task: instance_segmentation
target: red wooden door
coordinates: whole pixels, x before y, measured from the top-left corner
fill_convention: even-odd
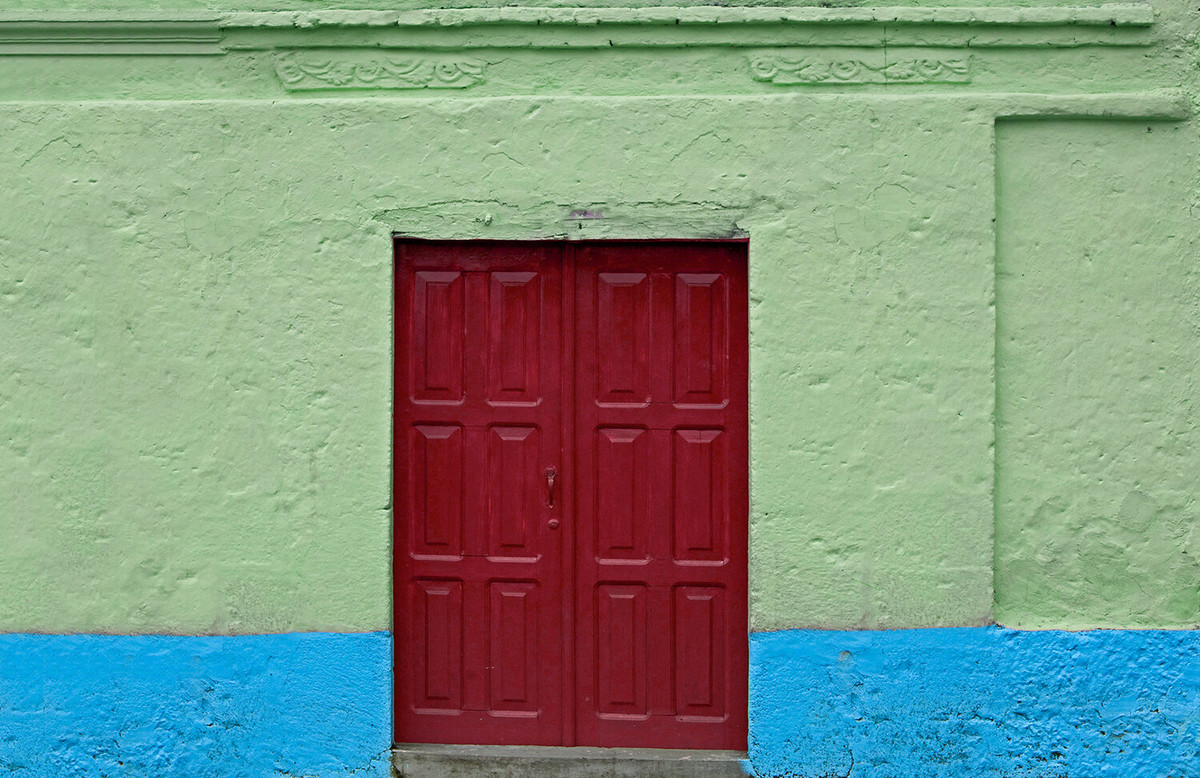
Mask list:
[[[396,738],[401,742],[540,744],[745,749],[747,709],[746,564],[747,492],[747,298],[744,242],[501,243],[397,241],[395,469]]]
[[[608,746],[745,749],[746,745],[747,669],[746,533],[747,529],[747,298],[744,243],[583,244],[576,250],[576,336],[577,618],[577,730],[581,743]]]
[[[562,533],[549,526],[557,514],[545,498],[545,470],[561,467],[561,249],[551,244],[425,243],[397,243],[395,463],[395,549],[396,733],[407,742],[560,744],[562,740]]]

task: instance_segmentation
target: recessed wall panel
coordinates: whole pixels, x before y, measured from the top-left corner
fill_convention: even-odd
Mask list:
[[[1196,420],[1200,350],[1200,283],[1197,268],[1196,152],[1184,153],[1184,124],[1096,119],[997,122],[996,131],[997,208],[996,213],[994,527],[991,616],[1007,627],[1037,629],[1193,627],[1200,622],[1200,567],[1195,540],[1200,518],[1196,484],[1200,465],[1200,427]]]

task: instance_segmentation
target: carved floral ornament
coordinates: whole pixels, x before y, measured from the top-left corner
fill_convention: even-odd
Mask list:
[[[753,56],[749,62],[754,80],[783,85],[800,84],[881,84],[904,83],[970,83],[970,58],[954,59],[920,58],[875,64],[859,59],[827,60],[814,57],[790,57],[769,54]]]
[[[486,63],[477,59],[460,57],[452,58],[429,56],[379,55],[350,57],[327,54],[319,55],[302,55],[293,53],[279,56],[276,60],[276,70],[285,88],[290,91],[320,89],[378,89],[465,88],[483,82]]]

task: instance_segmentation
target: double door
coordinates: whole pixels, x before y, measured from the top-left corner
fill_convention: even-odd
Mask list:
[[[396,241],[394,472],[395,735],[398,742],[745,749],[747,716],[746,543],[748,505],[746,245],[742,242],[452,242]]]

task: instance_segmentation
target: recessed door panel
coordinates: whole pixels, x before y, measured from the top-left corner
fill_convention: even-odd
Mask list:
[[[683,562],[723,562],[728,558],[725,552],[730,524],[726,491],[729,465],[726,450],[727,439],[722,430],[706,429],[676,429],[672,437],[673,527],[673,559]]]
[[[412,668],[414,687],[417,693],[415,703],[418,708],[446,711],[461,707],[462,699],[463,587],[460,581],[433,581],[419,579],[413,582],[412,597],[409,602],[418,627],[416,635],[422,650],[417,653]]]
[[[464,345],[463,341],[464,285],[462,273],[455,271],[424,271],[415,273],[413,300],[415,329],[410,351],[414,378],[412,398],[416,401],[458,402],[463,394]]]
[[[735,242],[454,242],[396,241],[395,576],[396,738],[405,742],[745,749],[746,743],[747,323],[746,244]]]
[[[603,428],[598,430],[595,440],[596,513],[605,517],[605,521],[594,524],[597,535],[595,549],[600,558],[607,560],[644,560],[648,558],[647,536],[651,523],[649,495],[652,472],[650,458],[650,435],[647,430],[635,428]]]
[[[538,554],[533,542],[537,534],[536,522],[540,515],[540,484],[531,475],[536,476],[540,451],[540,435],[536,428],[527,426],[515,427],[490,427],[488,434],[487,498],[488,556],[517,556],[531,558]]]
[[[488,624],[490,632],[488,673],[489,711],[533,718],[538,712],[538,672],[539,642],[537,633],[538,599],[538,587],[536,582],[493,581],[489,586],[489,603]]]
[[[463,430],[458,425],[417,425],[411,427],[409,444],[411,453],[409,476],[411,503],[408,507],[411,552],[416,555],[458,557],[462,555],[463,517]]]

